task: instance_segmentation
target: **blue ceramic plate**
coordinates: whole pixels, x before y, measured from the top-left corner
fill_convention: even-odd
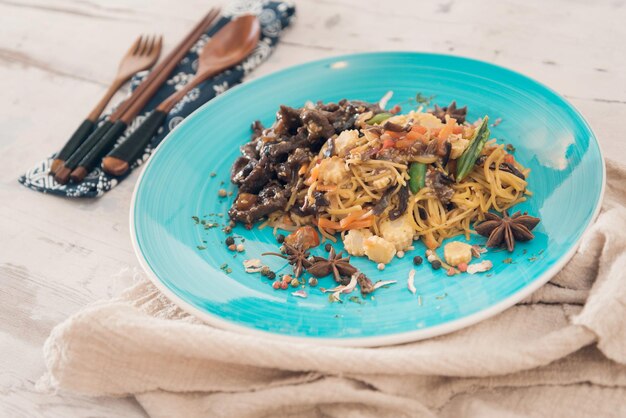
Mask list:
[[[552,278],[572,256],[581,236],[598,213],[605,182],[603,158],[594,134],[579,113],[559,95],[531,79],[501,67],[469,59],[443,55],[398,52],[350,55],[308,63],[281,71],[234,88],[200,108],[168,136],[146,166],[136,188],[131,213],[131,234],[138,258],[156,286],[181,307],[218,327],[270,337],[337,345],[370,346],[401,343],[444,334],[483,320],[513,305]],[[419,91],[423,96],[435,96],[434,102],[444,105],[453,100],[469,107],[469,121],[488,114],[492,120],[503,119],[491,135],[516,147],[516,159],[532,170],[529,181],[534,196],[517,208],[541,218],[534,241],[518,245],[512,255],[505,251],[487,253],[495,268],[487,274],[447,276],[443,271],[433,271],[427,264],[417,268],[416,295],[409,293],[406,282],[413,255],[424,255],[425,248],[419,241],[404,259],[395,259],[382,273],[368,259],[355,260],[354,264],[374,280],[398,280],[397,284],[361,299],[357,291],[344,297],[344,303],[329,303],[328,297],[317,288],[307,290],[309,294],[305,299],[292,295],[292,291],[275,291],[267,279],[244,272],[242,261],[278,249],[271,230],[235,228],[234,233],[245,238],[245,254],[227,251],[221,226],[227,222],[227,211],[234,197],[218,198],[219,188],[237,192],[229,182],[230,166],[238,155],[238,147],[249,139],[251,122],[258,119],[269,126],[280,103],[300,108],[306,101],[336,101],[343,98],[377,101],[391,89],[394,95],[388,106],[414,98]],[[291,271],[280,258],[263,258],[279,274]],[[320,279],[319,287],[332,287],[334,283],[331,277]],[[197,216],[209,224],[196,223],[192,217]],[[474,237],[473,242],[484,244],[485,238]]]

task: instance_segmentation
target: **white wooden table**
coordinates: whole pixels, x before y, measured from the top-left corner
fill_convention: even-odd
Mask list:
[[[128,285],[114,275],[123,269],[137,267],[129,239],[128,222],[129,204],[137,173],[99,200],[74,201],[41,195],[19,185],[15,179],[36,160],[59,148],[103,92],[129,42],[141,32],[164,33],[166,49],[170,48],[214,1],[191,0],[174,3],[168,0],[0,0],[0,263],[0,416],[123,416],[128,417],[145,416],[138,404],[131,399],[92,399],[65,394],[46,394],[37,392],[34,385],[43,372],[42,345],[53,326],[92,301],[112,296]],[[449,53],[481,59],[520,71],[552,87],[571,101],[593,126],[608,157],[626,158],[626,47],[626,0],[608,0],[603,2],[506,0],[496,1],[383,2],[374,0],[298,0],[298,18],[285,35],[273,57],[253,74],[259,76],[297,63],[344,53],[381,50],[410,50]]]

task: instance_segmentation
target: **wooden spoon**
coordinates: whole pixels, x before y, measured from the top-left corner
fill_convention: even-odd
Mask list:
[[[245,15],[232,20],[207,42],[199,56],[197,74],[182,89],[162,101],[137,130],[104,158],[102,166],[105,172],[116,176],[123,175],[129,168],[130,164],[145,148],[163,122],[166,116],[176,103],[184,97],[190,91],[204,81],[239,63],[251,53],[257,45],[260,35],[260,25],[257,18],[251,15]]]

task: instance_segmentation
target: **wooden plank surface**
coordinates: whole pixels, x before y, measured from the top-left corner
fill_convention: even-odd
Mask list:
[[[17,183],[16,178],[35,161],[58,148],[89,110],[114,73],[117,61],[131,40],[141,32],[165,34],[166,49],[175,44],[202,11],[208,10],[212,1],[199,1],[135,0],[131,2],[95,0],[0,0],[0,162],[0,315],[0,416],[92,417],[103,416],[141,417],[145,415],[137,403],[129,399],[92,399],[66,394],[39,393],[34,386],[43,372],[42,345],[53,326],[92,301],[113,295],[130,284],[115,277],[123,269],[137,266],[129,241],[128,220],[129,203],[137,172],[100,200],[71,201],[31,192]],[[626,158],[623,123],[626,117],[626,53],[622,43],[626,36],[626,2],[622,0],[595,2],[557,0],[553,1],[508,0],[495,2],[445,0],[436,2],[353,0],[298,0],[298,17],[269,62],[254,72],[255,77],[298,63],[343,53],[383,50],[409,50],[451,53],[489,61],[527,74],[566,96],[583,114],[595,129],[607,157]]]

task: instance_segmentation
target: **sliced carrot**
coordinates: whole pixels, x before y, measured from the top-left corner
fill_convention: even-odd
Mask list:
[[[316,190],[320,191],[329,192],[333,192],[337,190],[337,186],[335,185],[327,185],[319,184],[316,186]]]
[[[417,141],[414,139],[409,139],[407,134],[407,138],[399,140],[396,142],[395,147],[399,149],[404,149],[409,148]],[[421,134],[417,134],[415,135],[419,135]]]
[[[305,184],[307,185],[311,185],[312,183],[316,181],[319,175],[319,164],[316,164],[311,170],[310,176],[305,180]]]
[[[449,135],[453,133],[454,128],[456,125],[456,120],[454,119],[449,119],[448,121],[441,130],[438,135],[439,140],[440,139],[444,139],[448,138]]]
[[[344,228],[344,230],[348,230],[366,228],[372,226],[374,220],[373,216],[370,216],[370,217],[360,220],[353,222],[349,225]]]
[[[514,164],[515,161],[513,155],[509,154],[507,154],[504,159],[505,162],[510,164]]]
[[[325,218],[319,218],[317,222],[318,222],[317,226],[324,229],[341,230],[341,227],[339,223],[330,220]]]
[[[413,130],[409,132],[408,132],[405,138],[407,140],[420,140],[424,139],[424,134],[422,133],[417,132]]]
[[[309,166],[309,164],[308,163],[304,163],[300,168],[298,172],[298,175],[302,175],[305,174]]]
[[[393,148],[395,144],[395,141],[392,139],[386,139],[383,141],[383,145],[382,148],[384,149],[389,148]]]
[[[411,129],[411,132],[415,132],[417,133],[424,134],[427,132],[427,128],[423,126],[419,125],[413,125]]]
[[[365,212],[365,211],[361,209],[350,213],[350,214],[341,220],[340,221],[340,225],[343,229],[344,228],[351,223],[357,220],[366,213]]]

